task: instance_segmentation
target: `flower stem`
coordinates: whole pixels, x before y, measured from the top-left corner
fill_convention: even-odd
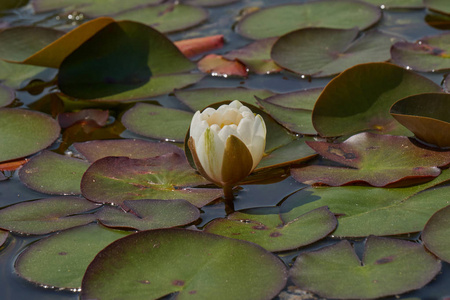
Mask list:
[[[223,186],[224,195],[226,200],[231,201],[235,200],[234,199],[233,188],[234,187],[230,185],[227,185]]]

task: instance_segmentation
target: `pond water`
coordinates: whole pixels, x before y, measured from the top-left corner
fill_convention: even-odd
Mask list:
[[[79,294],[75,292],[54,290],[50,288],[36,286],[19,277],[14,270],[15,259],[27,246],[43,237],[10,235],[6,243],[0,250],[0,299],[11,300],[31,299],[36,300],[47,300],[56,299],[60,300],[79,299]],[[264,7],[273,5],[275,1],[265,0],[244,0],[224,6],[208,8],[209,14],[208,20],[201,25],[185,31],[168,35],[172,41],[216,34],[223,34],[226,40],[224,47],[212,52],[220,54],[245,46],[250,41],[235,32],[233,27],[241,11],[254,7]],[[284,71],[279,74],[259,75],[252,74],[247,78],[239,78],[207,77],[188,89],[210,87],[244,87],[258,89],[265,89],[278,93],[283,93],[316,87],[324,87],[332,78],[314,79],[302,78],[292,73]],[[424,9],[414,10],[385,10],[377,29],[414,41],[424,36],[442,33],[450,28],[450,21],[433,22],[433,26],[438,24],[439,28],[431,26],[425,20],[437,20],[430,17],[435,15]],[[238,210],[255,207],[275,206],[283,199],[306,186],[288,176],[280,178],[276,183],[248,185],[241,186],[234,203],[234,209]],[[35,25],[67,30],[73,27],[71,14],[54,11],[35,15],[32,8],[29,4],[22,7],[4,12],[0,16],[0,24],[4,23],[12,26]],[[450,264],[444,263],[439,275],[422,289],[405,294],[400,297],[390,297],[385,299],[396,299],[417,298],[425,300],[442,299],[450,296]],[[16,172],[8,180],[0,182],[0,208],[27,200],[46,198],[49,196],[27,188],[21,183]],[[49,85],[42,92],[36,93],[26,90],[17,92],[15,106],[25,107],[42,98],[45,94],[55,90],[56,86]],[[213,219],[226,216],[225,206],[222,201],[202,208],[201,222],[196,225],[200,228]],[[286,264],[291,265],[299,253],[316,249],[339,242],[331,237],[296,251],[283,252],[279,255]],[[166,107],[187,109],[173,94],[169,94],[148,99],[157,101]],[[289,282],[287,286],[279,296],[279,299],[294,299],[295,294],[300,292],[292,289],[293,282]],[[421,74],[440,84],[445,73],[423,73]],[[120,136],[124,138],[145,138],[125,130]],[[353,240],[357,249],[361,254],[363,239]],[[289,3],[297,3],[305,1],[279,0],[276,4]],[[420,239],[417,233],[403,238],[414,240]],[[60,138],[50,149],[57,149],[62,141]],[[70,146],[69,151],[75,150]]]

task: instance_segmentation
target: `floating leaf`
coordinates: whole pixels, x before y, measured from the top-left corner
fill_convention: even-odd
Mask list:
[[[192,113],[176,109],[168,108],[150,104],[141,103],[137,103],[134,107],[128,110],[122,117],[122,123],[127,129],[135,133],[148,137],[161,140],[169,140],[177,142],[183,142],[190,125],[193,115]]]
[[[269,7],[247,15],[237,24],[237,31],[242,35],[249,38],[256,39],[279,36],[297,29],[312,27],[323,27],[341,29],[348,29],[356,27],[361,31],[373,25],[380,19],[381,15],[379,8],[359,1],[344,0],[338,1],[323,0],[298,4],[292,4]]]
[[[5,243],[9,235],[9,231],[0,230],[0,250]]]
[[[335,229],[337,222],[333,214],[325,207],[319,208],[295,218],[285,217],[282,207],[254,208],[232,213],[225,219],[218,218],[207,224],[204,230],[207,232],[241,240],[249,241],[257,244],[272,252],[277,251],[283,251],[298,248],[315,242],[325,237]]]
[[[0,10],[7,10],[17,8],[26,5],[28,2],[28,0],[2,0],[4,1],[0,2]]]
[[[28,65],[24,65],[13,63],[9,63],[0,59],[0,80],[3,85],[15,89],[23,88],[30,82],[35,79],[46,81],[48,81],[55,77],[57,73],[57,69],[46,68]]]
[[[124,201],[124,207],[131,210],[127,212],[120,208],[109,206],[104,206],[96,213],[97,217],[102,224],[109,227],[118,228],[131,228],[139,230],[166,228],[174,227],[188,224],[198,219],[200,216],[199,210],[194,206],[185,200],[136,200],[132,201]]]
[[[363,63],[388,61],[391,57],[390,52],[391,45],[398,39],[377,31],[370,31],[358,37],[359,30],[355,28],[349,29],[313,28],[306,28],[291,32],[279,38],[275,43],[272,49],[271,56],[276,63],[286,69],[302,75],[309,75],[315,77],[325,77],[337,74],[352,66]]]
[[[241,63],[235,60],[229,60],[220,55],[213,54],[209,54],[203,58],[198,62],[198,68],[204,73],[209,73],[214,76],[225,76],[223,77],[232,76],[236,76],[247,77],[248,74],[245,66]]]
[[[0,142],[0,162],[19,158],[27,156],[37,152],[47,147],[53,143],[59,135],[60,129],[58,123],[49,116],[38,112],[21,109],[0,108]]]
[[[374,186],[382,187],[388,185],[404,186],[425,179],[430,179],[439,175],[442,171],[438,168],[450,164],[450,151],[442,152],[422,148],[413,144],[408,138],[401,136],[380,135],[371,133],[361,133],[351,137],[342,143],[313,142],[315,141],[305,142],[322,156],[350,168],[312,165],[291,170],[291,175],[298,181],[309,184],[324,184],[334,186],[338,186],[346,184],[364,182]]]
[[[405,135],[411,134],[408,130],[397,123],[389,113],[389,109],[393,103],[402,98],[416,94],[430,92],[440,92],[441,88],[430,80],[417,74],[394,65],[387,63],[369,63],[355,66],[346,70],[332,80],[325,88],[315,104],[312,116],[313,125],[320,135],[326,137],[332,137],[355,133],[368,130],[372,130],[382,133]]]
[[[89,264],[98,252],[112,242],[122,237],[126,236],[130,232],[107,229],[96,224],[92,224],[67,230],[50,236],[30,245],[20,254],[15,263],[15,271],[22,277],[31,282],[41,285],[55,287],[65,289],[80,289],[82,278]]]
[[[91,163],[107,156],[123,156],[135,159],[148,158],[158,156],[172,152],[183,155],[183,151],[178,147],[171,143],[161,142],[152,142],[136,139],[123,139],[121,140],[97,140],[74,144],[74,148],[79,152]]]
[[[109,116],[109,112],[104,110],[96,109],[86,109],[76,112],[72,112],[62,113],[58,115],[58,122],[62,128],[66,128],[71,126],[76,123],[88,120],[92,120],[100,126],[105,126]]]
[[[87,162],[82,160],[66,156],[60,155],[50,151],[43,151],[42,153],[34,157],[20,169],[19,176],[21,181],[28,187],[41,193],[63,195],[72,195],[81,194],[80,187],[81,178],[89,166]]]
[[[188,297],[198,299],[272,299],[284,286],[286,282],[286,272],[285,265],[275,256],[260,247],[253,244],[206,233],[179,229],[162,229],[139,232],[113,243],[98,254],[89,266],[83,279],[80,299],[108,299],[117,298],[130,299],[129,291],[133,290],[132,298],[136,300],[143,299],[155,299],[178,291],[178,298]],[[159,265],[164,264],[164,268],[154,267]]]
[[[442,147],[450,147],[450,116],[449,112],[450,104],[450,94],[444,93],[429,93],[410,96],[396,102],[391,108],[391,114],[395,119],[414,133],[417,138],[424,142]]]
[[[122,204],[126,200],[149,199],[161,199],[165,200],[184,199],[198,207],[202,207],[217,198],[222,197],[222,189],[189,188],[195,186],[209,184],[207,180],[196,174],[194,170],[190,167],[185,157],[175,153],[168,153],[168,154],[156,157],[144,159],[132,159],[125,157],[107,157],[94,162],[85,173],[82,179],[81,188],[83,195],[88,199],[96,202],[107,203]]]
[[[208,12],[202,8],[178,3],[167,3],[155,6],[148,6],[124,12],[113,17],[117,20],[128,20],[142,23],[152,27],[161,32],[166,33],[187,29],[195,26],[205,21],[208,16]]]
[[[187,90],[179,90],[175,91],[175,96],[194,111],[201,110],[210,105],[218,102],[225,101],[239,100],[239,101],[248,103],[253,105],[258,106],[255,96],[262,99],[272,96],[274,93],[268,90],[258,89],[249,89],[241,87],[236,88],[207,88]]]
[[[322,88],[315,88],[313,89],[305,90],[272,96],[264,100],[260,100],[259,103],[264,109],[267,112],[278,122],[291,131],[296,133],[313,135],[317,134],[312,124],[311,116],[314,105],[322,90]]]
[[[432,181],[425,184],[402,188],[378,188],[361,186],[306,188],[290,196],[285,202],[286,210],[294,216],[300,215],[319,207],[326,206],[335,214],[339,216],[339,224],[333,235],[340,237],[357,237],[373,235],[395,235],[421,231],[430,217],[438,210],[450,204],[446,195],[449,191],[448,187],[428,189],[450,180],[450,172],[445,170],[442,174]]]
[[[218,49],[223,47],[224,42],[224,38],[222,34],[204,37],[190,39],[182,40],[174,42],[177,47],[186,57],[190,58],[202,53],[213,50]]]
[[[441,259],[445,261],[450,263],[450,247],[449,243],[450,239],[450,206],[447,206],[436,212],[430,219],[425,226],[421,236],[423,241],[425,245],[430,251]]]
[[[283,69],[275,63],[272,59],[270,55],[271,50],[277,39],[276,37],[274,38],[270,38],[258,40],[240,49],[233,50],[224,55],[225,58],[231,60],[237,60],[243,63],[251,72],[255,72],[257,74],[266,74],[279,72]]]
[[[6,86],[0,85],[0,108],[8,105],[12,103],[15,98],[15,93],[13,89],[9,88]]]
[[[56,197],[52,198],[21,202],[7,207],[0,210],[0,228],[22,234],[28,234],[41,235],[87,224],[97,220],[94,214],[85,214],[85,212],[98,208],[98,204],[93,203],[82,198],[74,197]]]
[[[422,8],[424,7],[423,0],[362,0],[365,2],[382,7],[384,9],[410,8],[417,9]]]
[[[409,241],[375,237],[371,236],[366,241],[363,258],[361,262],[349,241],[342,241],[337,244],[323,248],[317,251],[300,254],[290,272],[291,277],[296,285],[303,289],[311,291],[322,297],[344,299],[369,299],[398,294],[421,288],[433,279],[441,269],[441,263],[436,258],[426,251],[422,245]]]
[[[124,2],[120,0],[98,0],[94,1],[88,0],[32,0],[33,7],[36,13],[46,12],[52,10],[63,9],[66,11],[76,10],[88,15],[91,17],[103,15],[114,14],[122,11],[147,5],[158,4],[162,2],[162,0],[133,0]]]
[[[238,0],[183,0],[183,4],[184,3],[192,5],[202,6],[211,7],[225,5],[236,2],[240,1]]]
[[[448,1],[444,0],[423,0],[424,5],[430,10],[440,13],[448,15],[450,15],[450,4]]]

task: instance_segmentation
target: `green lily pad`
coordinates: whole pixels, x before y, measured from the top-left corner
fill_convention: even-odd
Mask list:
[[[85,214],[85,212],[98,208],[98,204],[93,203],[82,198],[74,197],[56,197],[52,198],[21,202],[7,207],[0,210],[0,228],[22,234],[28,234],[41,235],[87,224],[97,220],[94,214]]]
[[[282,207],[271,207],[267,208],[254,208],[241,211],[230,214],[226,219],[218,218],[207,224],[204,231],[228,237],[255,243],[272,252],[289,250],[301,247],[315,242],[323,238],[333,231],[336,227],[337,223],[335,216],[325,207],[319,208],[295,218],[293,218],[289,215],[285,216],[282,211]]]
[[[140,135],[156,139],[169,141],[183,142],[190,125],[193,115],[192,113],[175,109],[162,107],[156,105],[141,103],[137,103],[134,107],[128,110],[122,117],[122,124],[129,130]]]
[[[0,108],[8,105],[12,103],[15,98],[15,91],[12,89],[6,86],[0,85]]]
[[[91,163],[107,156],[123,156],[135,159],[147,158],[161,155],[172,152],[183,155],[183,151],[178,147],[171,143],[161,142],[153,142],[136,139],[123,139],[121,140],[97,140],[74,144],[74,148],[86,158]]]
[[[70,11],[74,10],[79,11],[92,17],[97,16],[113,14],[130,9],[147,5],[161,4],[162,0],[133,0],[129,1],[113,0],[98,0],[94,1],[86,0],[32,0],[33,7],[36,13],[40,13],[60,9],[64,9],[64,11]]]
[[[450,94],[444,93],[426,93],[407,97],[396,102],[391,108],[391,115],[404,126],[414,133],[417,138],[429,144],[437,145],[439,147],[450,147],[450,116],[449,112],[450,102]]]
[[[105,110],[95,109],[85,109],[75,112],[70,112],[62,113],[58,114],[58,122],[62,128],[67,128],[78,122],[85,122],[88,120],[92,120],[100,126],[105,126],[108,120],[109,112]]]
[[[24,65],[13,63],[9,63],[0,59],[0,80],[3,85],[15,89],[23,88],[30,82],[34,79],[40,79],[38,80],[48,81],[55,77],[57,73],[57,69],[34,66],[28,65]]]
[[[183,4],[184,3],[192,5],[203,6],[210,7],[226,5],[232,3],[240,1],[238,0],[183,0]]]
[[[320,135],[326,137],[333,137],[370,130],[385,134],[410,135],[409,131],[398,123],[389,113],[390,106],[398,100],[414,94],[433,92],[440,92],[441,88],[430,80],[417,74],[394,65],[387,63],[369,63],[355,66],[346,70],[332,80],[325,88],[315,104],[312,116],[313,125]]]
[[[274,38],[270,38],[258,40],[242,48],[235,50],[233,50],[224,55],[224,57],[230,60],[237,60],[241,62],[252,72],[259,74],[267,74],[279,72],[283,69],[275,63],[272,59],[270,55],[271,50],[273,46],[277,39],[275,36]]]
[[[82,179],[81,186],[83,196],[92,201],[104,203],[122,204],[126,200],[151,199],[173,200],[174,199],[184,199],[198,207],[202,207],[217,198],[222,196],[222,189],[190,188],[194,186],[209,184],[209,182],[201,176],[196,174],[187,162],[185,157],[175,153],[168,153],[168,154],[156,157],[144,159],[132,159],[125,157],[107,157],[94,162],[85,173]]]
[[[188,90],[179,90],[175,91],[175,96],[194,111],[201,110],[210,105],[218,102],[231,100],[238,100],[241,102],[245,102],[253,105],[258,106],[255,96],[264,99],[275,94],[272,92],[267,90],[257,89],[250,89],[239,87],[237,88],[207,88]]]
[[[51,145],[57,138],[60,132],[60,128],[57,122],[47,115],[42,113],[21,109],[0,108],[0,141],[0,162],[19,158],[27,156],[37,152]]]
[[[300,254],[290,272],[291,277],[295,284],[301,288],[314,292],[322,297],[344,299],[369,299],[398,294],[421,288],[433,279],[441,269],[441,263],[432,255],[426,251],[422,245],[409,241],[375,237],[371,236],[366,240],[363,259],[359,259],[350,243],[346,240],[313,252]]]
[[[175,32],[193,27],[205,21],[208,16],[208,12],[202,8],[178,3],[167,3],[155,6],[149,6],[128,11],[114,16],[115,20],[128,20],[142,23],[152,27],[163,33]]]
[[[396,42],[391,49],[391,54],[393,62],[406,68],[421,72],[431,72],[445,70],[450,70],[450,54],[448,50],[450,47],[450,34],[448,33],[438,35],[425,37],[414,43],[408,42]]]
[[[131,210],[127,212],[120,208],[109,206],[103,206],[96,214],[98,219],[104,226],[116,228],[130,228],[140,230],[167,228],[185,225],[197,220],[200,216],[200,212],[195,206],[184,200],[135,200],[133,201],[124,201],[124,207]]]
[[[316,101],[323,89],[321,88],[315,88],[313,89],[305,90],[272,96],[264,100],[260,100],[259,103],[275,120],[294,133],[313,135],[317,134],[313,126],[311,117],[313,108]]]
[[[129,232],[116,230],[107,229],[96,224],[92,224],[67,230],[50,236],[30,245],[20,254],[15,263],[15,270],[20,276],[29,281],[40,285],[66,289],[78,290],[80,288],[82,279],[88,265],[97,254],[101,250],[109,244],[114,241],[129,234]]]
[[[444,0],[423,0],[424,5],[430,10],[440,13],[448,15],[450,15],[450,4],[448,1]]]
[[[80,299],[112,299],[116,298],[137,300],[144,299],[155,299],[176,292],[179,299],[187,297],[194,299],[271,299],[285,286],[287,272],[284,264],[273,254],[254,244],[201,232],[178,229],[162,229],[158,230],[141,231],[113,243],[98,254],[89,266],[83,279]],[[164,268],[158,268],[161,264],[164,264]]]
[[[0,230],[0,250],[6,242],[7,239],[9,235],[9,231]]]
[[[62,195],[74,195],[81,194],[80,187],[81,178],[89,166],[88,162],[78,159],[66,156],[60,155],[50,151],[43,151],[42,153],[34,157],[20,169],[19,174],[20,179],[27,187],[42,193]]]
[[[355,28],[349,29],[313,28],[306,28],[291,32],[279,38],[274,45],[272,49],[271,56],[276,63],[284,68],[296,73],[316,77],[325,77],[337,74],[352,66],[363,63],[388,61],[391,57],[390,52],[391,45],[399,39],[382,33],[378,31],[370,31],[359,37],[358,38],[359,30]]]
[[[382,7],[384,9],[412,8],[413,9],[423,8],[424,6],[423,0],[362,0],[365,2]]]
[[[381,187],[389,185],[401,186],[410,185],[418,180],[429,180],[439,175],[442,171],[438,168],[450,164],[450,151],[443,152],[431,150],[416,146],[407,138],[402,136],[380,135],[366,132],[355,135],[341,143],[334,143],[307,141],[308,145],[325,158],[351,168],[313,165],[291,170],[291,174],[297,181],[309,184],[324,184],[334,186],[363,182],[374,186]]]
[[[306,188],[290,196],[283,205],[292,216],[298,216],[319,207],[328,206],[331,212],[339,216],[339,224],[333,235],[339,237],[359,237],[373,235],[397,235],[421,231],[430,217],[438,210],[448,205],[448,198],[445,194],[449,192],[449,187],[433,187],[450,180],[450,172],[446,170],[435,179],[424,184],[402,188],[380,188],[359,186]]]
[[[192,75],[188,77],[191,81],[195,78],[194,82],[202,78],[195,74],[176,74],[192,70],[196,66],[180,52],[176,46],[161,33],[143,24],[130,21],[111,22],[101,29],[93,36],[65,58],[61,64],[58,79],[58,85],[63,93],[77,98],[88,99],[95,99],[100,98],[112,100],[118,97],[125,99],[134,99],[145,96],[149,97],[169,92],[176,88],[184,87],[186,82],[176,82],[179,75]],[[159,87],[154,90],[150,88]],[[158,83],[158,79],[163,81]]]
[[[450,239],[450,206],[447,206],[436,212],[430,219],[425,226],[421,236],[424,243],[427,248],[434,254],[441,259],[449,263],[450,263],[450,247],[449,243]]]
[[[254,39],[258,39],[279,36],[297,29],[312,27],[323,27],[341,29],[348,29],[356,27],[361,31],[373,25],[380,19],[381,15],[380,9],[369,4],[357,1],[345,0],[338,1],[322,0],[312,2],[275,6],[259,10],[253,13],[247,15],[236,25],[237,32],[246,37]]]

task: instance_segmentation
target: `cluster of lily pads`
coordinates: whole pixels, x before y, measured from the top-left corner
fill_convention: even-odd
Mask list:
[[[395,295],[422,288],[437,276],[444,264],[450,263],[450,210],[449,185],[450,143],[449,76],[440,85],[419,73],[449,70],[450,33],[446,32],[412,41],[380,25],[387,9],[426,10],[443,18],[450,13],[450,4],[443,0],[322,0],[297,2],[257,9],[242,16],[235,25],[235,32],[245,38],[246,46],[223,53],[223,36],[173,42],[165,35],[207,22],[209,13],[219,5],[239,5],[239,0],[200,0],[66,1],[34,0],[1,2],[0,9],[8,11],[24,4],[38,16],[48,14],[76,22],[69,32],[66,27],[8,25],[0,34],[0,189],[18,178],[25,187],[44,195],[36,200],[0,203],[0,251],[9,246],[8,241],[26,235],[43,237],[25,248],[14,260],[14,271],[23,279],[40,286],[79,292],[81,299],[156,299],[176,292],[178,298],[215,299],[271,299],[280,295],[287,283],[325,298],[366,299]],[[267,129],[265,155],[252,174],[239,185],[271,184],[293,177],[298,187],[275,206],[265,207],[255,198],[253,207],[236,211],[225,202],[223,191],[201,176],[195,169],[185,140],[194,111],[227,103],[236,98],[264,118]],[[227,77],[269,77],[280,72],[301,81],[335,76],[324,86],[285,92],[239,87],[195,87],[212,75]],[[208,209],[214,205],[227,210],[218,217],[208,216]],[[39,95],[39,100],[26,102],[24,94]],[[353,248],[353,242],[364,240],[364,249]],[[176,106],[166,99],[169,94],[176,98]]]

